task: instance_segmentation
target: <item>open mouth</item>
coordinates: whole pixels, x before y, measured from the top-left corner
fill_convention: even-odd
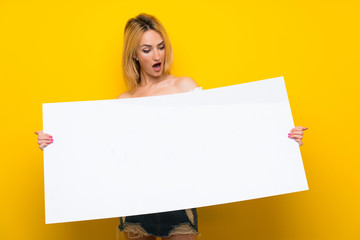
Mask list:
[[[157,72],[161,70],[161,63],[157,63],[152,66],[155,71]]]

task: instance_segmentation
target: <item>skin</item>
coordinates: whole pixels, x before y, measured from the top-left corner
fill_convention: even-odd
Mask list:
[[[165,59],[165,53],[164,42],[160,34],[153,30],[148,30],[143,35],[138,48],[134,57],[140,63],[140,71],[141,83],[131,95],[128,91],[122,94],[117,98],[141,97],[162,95],[186,92],[198,87],[197,83],[192,79],[188,77],[176,77],[172,75],[166,75],[162,73]],[[158,73],[151,67],[157,63],[161,63],[161,69]]]
[[[299,146],[302,146],[303,144],[302,140],[303,138],[304,131],[308,129],[308,128],[300,126],[298,126],[290,130],[290,133],[288,135],[289,138],[294,139],[297,143],[298,141]]]
[[[162,38],[160,34],[152,30],[148,30],[143,35],[139,46],[134,57],[139,62],[140,66],[141,85],[137,87],[133,93],[127,92],[121,94],[117,99],[140,97],[163,95],[187,92],[199,86],[197,84],[193,79],[186,77],[176,77],[172,75],[167,75],[163,74],[163,68],[165,57],[165,50]],[[41,130],[34,133],[38,135],[38,141],[39,147],[42,151],[47,146],[53,142],[52,136],[43,132],[43,130]],[[299,146],[303,145],[302,141],[304,131],[308,128],[298,126],[290,130],[288,137],[298,142]],[[163,237],[162,240],[195,240],[198,235],[175,235],[168,237]],[[146,240],[155,240],[156,238],[152,236],[148,236],[135,238],[130,234],[125,236],[127,239]],[[151,67],[155,64],[161,62],[161,70],[157,72]]]

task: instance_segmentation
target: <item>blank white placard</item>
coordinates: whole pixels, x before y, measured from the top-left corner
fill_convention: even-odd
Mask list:
[[[135,215],[215,205],[306,190],[308,188],[298,144],[287,137],[289,130],[294,127],[283,77],[197,92],[153,97],[126,99],[43,104],[43,117],[44,131],[54,136],[54,143],[44,149],[45,188],[45,205],[46,223],[55,223]]]

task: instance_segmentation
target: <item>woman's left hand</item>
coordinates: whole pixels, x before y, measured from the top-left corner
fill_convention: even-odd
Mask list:
[[[303,144],[302,140],[303,138],[303,131],[307,130],[309,128],[298,126],[290,130],[290,134],[289,132],[288,137],[294,139],[297,143],[298,141],[299,146],[302,146]]]

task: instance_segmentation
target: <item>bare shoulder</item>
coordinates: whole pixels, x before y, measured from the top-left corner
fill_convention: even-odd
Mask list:
[[[128,92],[125,92],[121,94],[116,98],[119,99],[130,98],[131,96],[132,95]]]
[[[197,87],[199,87],[198,85],[192,78],[188,77],[177,77],[174,82],[175,87],[180,91],[183,92],[189,91]]]

